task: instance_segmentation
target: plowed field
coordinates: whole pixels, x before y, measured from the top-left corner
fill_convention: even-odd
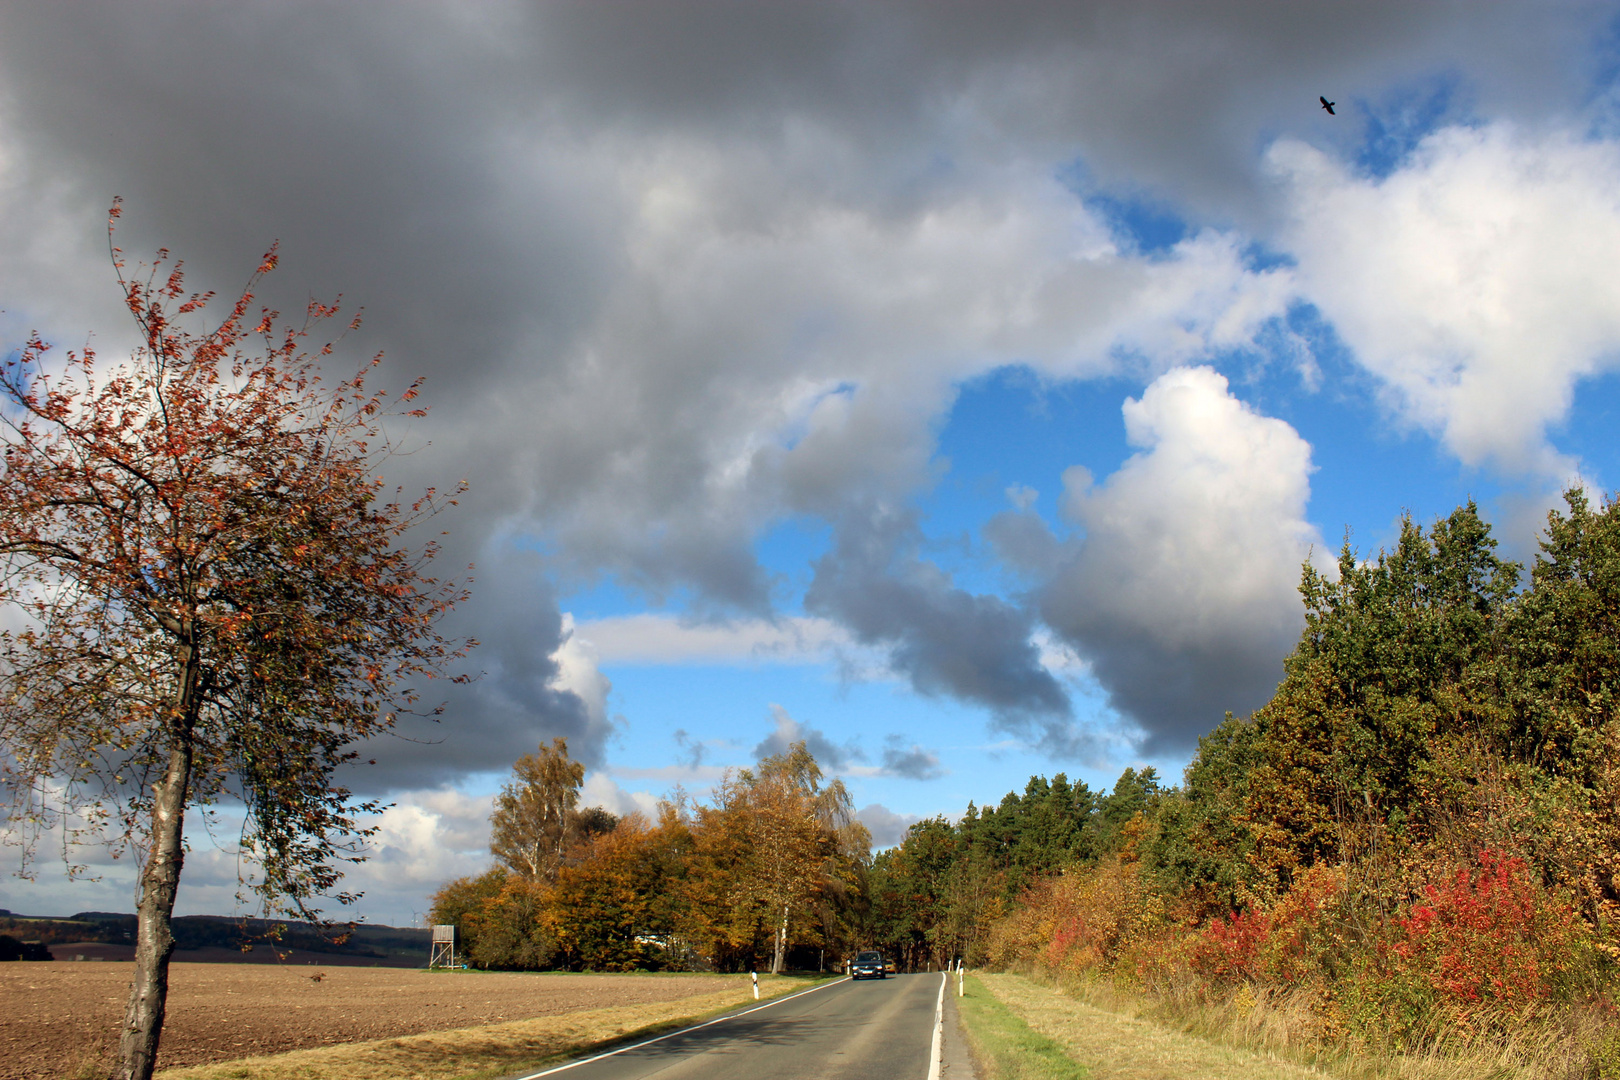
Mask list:
[[[721,990],[724,977],[699,975],[663,976],[440,972],[380,968],[177,963],[171,969],[168,1021],[160,1049],[159,1068],[214,1062],[297,1049],[560,1014],[577,1010],[674,1000]],[[114,1047],[133,966],[125,962],[0,963],[0,1076],[45,1080],[75,1075]]]

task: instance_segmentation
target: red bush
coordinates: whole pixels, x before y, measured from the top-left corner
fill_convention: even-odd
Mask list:
[[[1077,919],[1071,919],[1061,924],[1056,928],[1051,942],[1045,952],[1045,965],[1048,970],[1059,970],[1071,947],[1086,937],[1084,925]]]
[[[1194,970],[1211,979],[1225,981],[1254,978],[1256,974],[1255,960],[1270,931],[1270,918],[1257,912],[1232,913],[1229,918],[1213,920],[1193,943],[1190,958]]]
[[[1392,947],[1402,966],[1421,974],[1441,999],[1463,1007],[1489,1001],[1514,1009],[1549,996],[1549,980],[1566,962],[1572,949],[1572,914],[1567,906],[1552,904],[1532,878],[1523,859],[1487,849],[1479,855],[1478,867],[1463,867],[1438,883],[1426,885],[1406,916],[1397,919],[1398,933]]]

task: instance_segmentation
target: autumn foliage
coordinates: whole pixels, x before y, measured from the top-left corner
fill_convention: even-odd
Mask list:
[[[869,856],[869,836],[854,816],[841,781],[827,782],[803,743],[723,780],[710,803],[694,805],[679,797],[660,804],[656,822],[636,813],[617,820],[599,810],[574,807],[582,770],[567,758],[566,743],[559,740],[520,762],[496,809],[492,851],[505,863],[481,876],[449,882],[434,896],[434,922],[457,925],[470,963],[486,968],[604,970],[783,968],[797,948],[842,956],[857,930],[859,883]],[[534,834],[566,838],[556,860],[527,875],[527,858],[509,858],[522,807],[567,807],[562,825],[549,832],[538,826]],[[536,809],[535,822],[551,822],[551,812]]]
[[[1593,964],[1593,935],[1570,905],[1535,882],[1524,859],[1486,849],[1473,865],[1460,866],[1423,885],[1387,928],[1374,955],[1363,965],[1349,998],[1351,1009],[1374,1009],[1411,1027],[1438,1022],[1465,1029],[1494,1026],[1545,1003],[1568,999],[1580,992]],[[1367,1027],[1369,1017],[1357,1018]]]
[[[1166,788],[1129,770],[1111,795],[1094,794],[1059,777],[953,823],[922,823],[873,870],[927,868],[937,891],[887,915],[891,936],[960,951],[969,962],[1036,971],[1083,986],[1106,984],[1179,1009],[1204,1008],[1251,1026],[1259,1002],[1290,1002],[1292,1029],[1279,1043],[1435,1052],[1493,1041],[1503,1059],[1537,1064],[1554,1042],[1568,1046],[1566,1075],[1607,1075],[1617,1040],[1592,1037],[1616,1015],[1620,921],[1620,505],[1569,492],[1566,512],[1550,514],[1541,553],[1528,569],[1498,558],[1488,527],[1468,505],[1425,530],[1407,521],[1395,549],[1366,560],[1346,548],[1333,574],[1306,567],[1301,586],[1307,624],[1274,698],[1249,718],[1227,717],[1203,739],[1180,787]],[[980,880],[1005,909],[975,940],[945,934],[949,898]]]

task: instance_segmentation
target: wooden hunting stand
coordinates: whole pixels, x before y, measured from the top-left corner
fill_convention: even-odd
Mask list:
[[[455,952],[456,926],[449,924],[437,924],[432,927],[432,939],[429,968],[457,968]]]

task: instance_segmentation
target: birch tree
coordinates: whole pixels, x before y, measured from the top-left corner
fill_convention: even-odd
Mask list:
[[[584,765],[570,758],[565,737],[556,737],[549,748],[542,744],[535,753],[522,755],[514,765],[512,778],[497,796],[491,818],[491,853],[512,871],[531,880],[553,880],[579,828],[577,806],[584,775]]]
[[[852,801],[841,779],[822,786],[823,772],[803,742],[797,742],[785,753],[762,760],[757,771],[744,770],[738,778],[745,789],[752,844],[751,879],[746,885],[764,911],[772,930],[772,974],[782,971],[795,920],[808,912],[808,902],[849,877],[855,864],[869,853],[870,834],[854,817]]]

